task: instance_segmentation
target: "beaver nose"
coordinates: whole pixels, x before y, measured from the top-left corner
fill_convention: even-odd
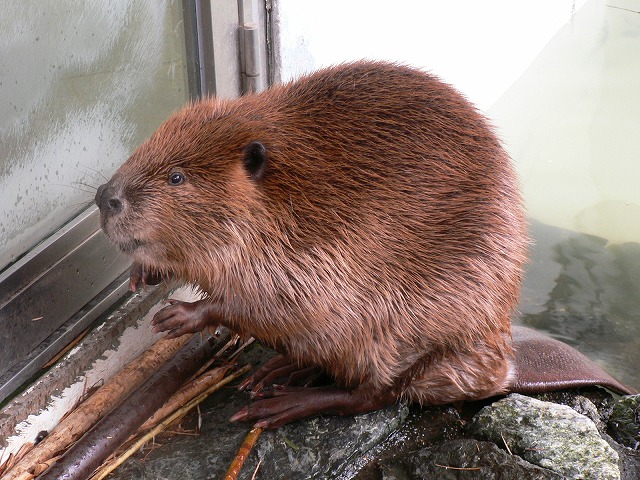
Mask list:
[[[121,212],[123,208],[123,203],[115,191],[112,185],[108,184],[102,184],[97,190],[95,198],[95,202],[103,214],[109,214],[113,215]]]

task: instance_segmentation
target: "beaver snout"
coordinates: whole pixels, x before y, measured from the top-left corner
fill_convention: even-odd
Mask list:
[[[114,215],[120,213],[123,209],[123,201],[120,195],[111,183],[107,183],[100,186],[97,190],[95,198],[95,202],[99,208],[103,216]]]

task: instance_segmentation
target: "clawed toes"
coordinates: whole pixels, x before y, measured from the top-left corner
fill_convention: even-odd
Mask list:
[[[245,421],[247,416],[248,416],[248,407],[244,407],[230,417],[229,421],[232,422]]]
[[[243,391],[247,389],[247,388],[252,382],[252,378],[250,377],[248,377],[240,383],[237,387],[237,388],[239,391]]]
[[[266,400],[262,400],[243,408],[230,417],[230,422],[247,422],[254,421],[254,427],[268,429],[277,428],[292,421],[305,417],[307,415],[302,415],[294,409],[286,405],[265,404]]]

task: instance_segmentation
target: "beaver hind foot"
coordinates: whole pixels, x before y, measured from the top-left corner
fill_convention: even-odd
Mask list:
[[[354,389],[345,389],[334,386],[310,387],[293,387],[275,386],[270,393],[270,398],[257,400],[244,407],[231,417],[229,421],[257,421],[253,426],[261,428],[274,429],[296,420],[323,415],[353,415],[371,412],[391,405],[397,401],[397,394],[390,392],[386,394],[372,397],[370,390],[361,387]]]
[[[240,421],[254,421],[256,427],[274,429],[296,420],[323,415],[351,415],[370,412],[386,407],[396,402],[398,397],[397,392],[383,395],[372,396],[370,389],[361,386],[353,389],[344,388],[331,384],[332,380],[318,367],[301,367],[283,355],[277,355],[269,360],[239,385],[238,390],[249,390],[254,401],[240,410],[229,419],[233,422]]]

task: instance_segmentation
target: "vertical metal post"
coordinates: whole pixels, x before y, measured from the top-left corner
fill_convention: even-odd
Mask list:
[[[211,6],[209,0],[183,0],[183,9],[185,44],[187,63],[189,90],[189,95],[192,100],[205,96],[216,94],[216,81],[214,73],[211,16]]]
[[[262,61],[260,49],[260,30],[257,23],[252,22],[243,24],[244,58],[245,93],[258,92],[264,89],[264,85]]]
[[[267,54],[268,50],[267,33],[267,24],[269,20],[264,0],[236,0],[238,3],[227,0],[183,0],[184,24],[188,65],[189,90],[192,99],[204,96],[215,95],[221,98],[233,98],[242,93],[258,92],[263,90],[269,85]]]
[[[187,70],[188,92],[191,100],[197,99],[201,94],[201,85],[199,47],[197,21],[197,10],[196,6],[197,0],[183,0],[182,4],[184,25],[184,35]]]
[[[238,0],[238,4],[240,25],[240,39],[241,57],[240,55],[243,81],[243,93],[249,93],[263,91],[268,85],[266,70],[266,59],[264,58],[266,54],[266,12],[258,6],[258,0]]]

